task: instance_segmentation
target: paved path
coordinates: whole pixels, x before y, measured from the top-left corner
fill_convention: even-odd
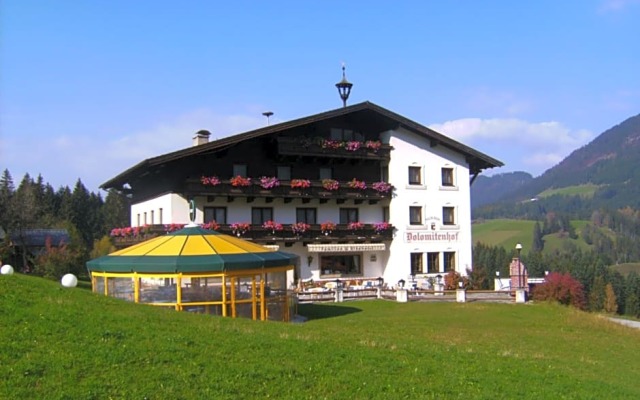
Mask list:
[[[622,319],[616,318],[608,318],[612,321],[617,323],[635,328],[640,329],[640,321],[635,321]]]

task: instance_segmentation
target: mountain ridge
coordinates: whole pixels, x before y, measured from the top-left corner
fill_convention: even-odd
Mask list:
[[[472,210],[496,203],[515,203],[534,199],[545,190],[589,184],[598,185],[592,198],[584,200],[590,202],[592,208],[605,207],[621,208],[627,206],[640,209],[640,156],[640,113],[606,130],[589,143],[575,150],[559,163],[536,178],[526,179],[527,172],[517,172],[501,174],[490,177],[479,177],[471,188]],[[523,178],[518,180],[513,177]]]

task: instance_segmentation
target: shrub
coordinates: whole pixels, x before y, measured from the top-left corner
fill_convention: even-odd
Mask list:
[[[469,281],[467,277],[463,277],[456,271],[452,270],[447,273],[444,277],[444,290],[455,290],[459,288],[459,282],[463,281],[463,287],[466,288],[469,286]]]
[[[551,272],[546,278],[544,283],[535,287],[533,291],[533,300],[540,300],[556,301],[565,305],[571,305],[579,309],[584,310],[586,306],[586,300],[582,284],[568,273],[563,273]]]

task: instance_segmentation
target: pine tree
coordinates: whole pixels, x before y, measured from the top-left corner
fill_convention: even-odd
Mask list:
[[[533,234],[532,252],[541,252],[544,248],[544,241],[540,224],[538,221],[536,221]]]
[[[4,229],[8,229],[11,222],[14,218],[12,214],[11,203],[14,192],[15,191],[13,181],[10,173],[8,169],[5,169],[0,179],[0,226]]]

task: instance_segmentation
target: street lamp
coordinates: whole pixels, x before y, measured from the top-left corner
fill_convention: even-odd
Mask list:
[[[520,256],[521,256],[522,245],[518,242],[515,247],[516,251],[517,251],[518,271],[518,288],[522,288],[522,283],[521,264],[521,260]]]
[[[405,284],[406,283],[404,279],[400,279],[398,282],[398,286],[401,288],[404,288]]]
[[[382,287],[384,283],[384,279],[382,277],[378,277],[377,279],[378,287]]]
[[[345,73],[345,66],[343,62],[342,69],[342,79],[339,83],[335,84],[335,85],[339,92],[339,94],[343,102],[343,107],[346,107],[346,103],[351,91],[353,84],[347,81]]]

